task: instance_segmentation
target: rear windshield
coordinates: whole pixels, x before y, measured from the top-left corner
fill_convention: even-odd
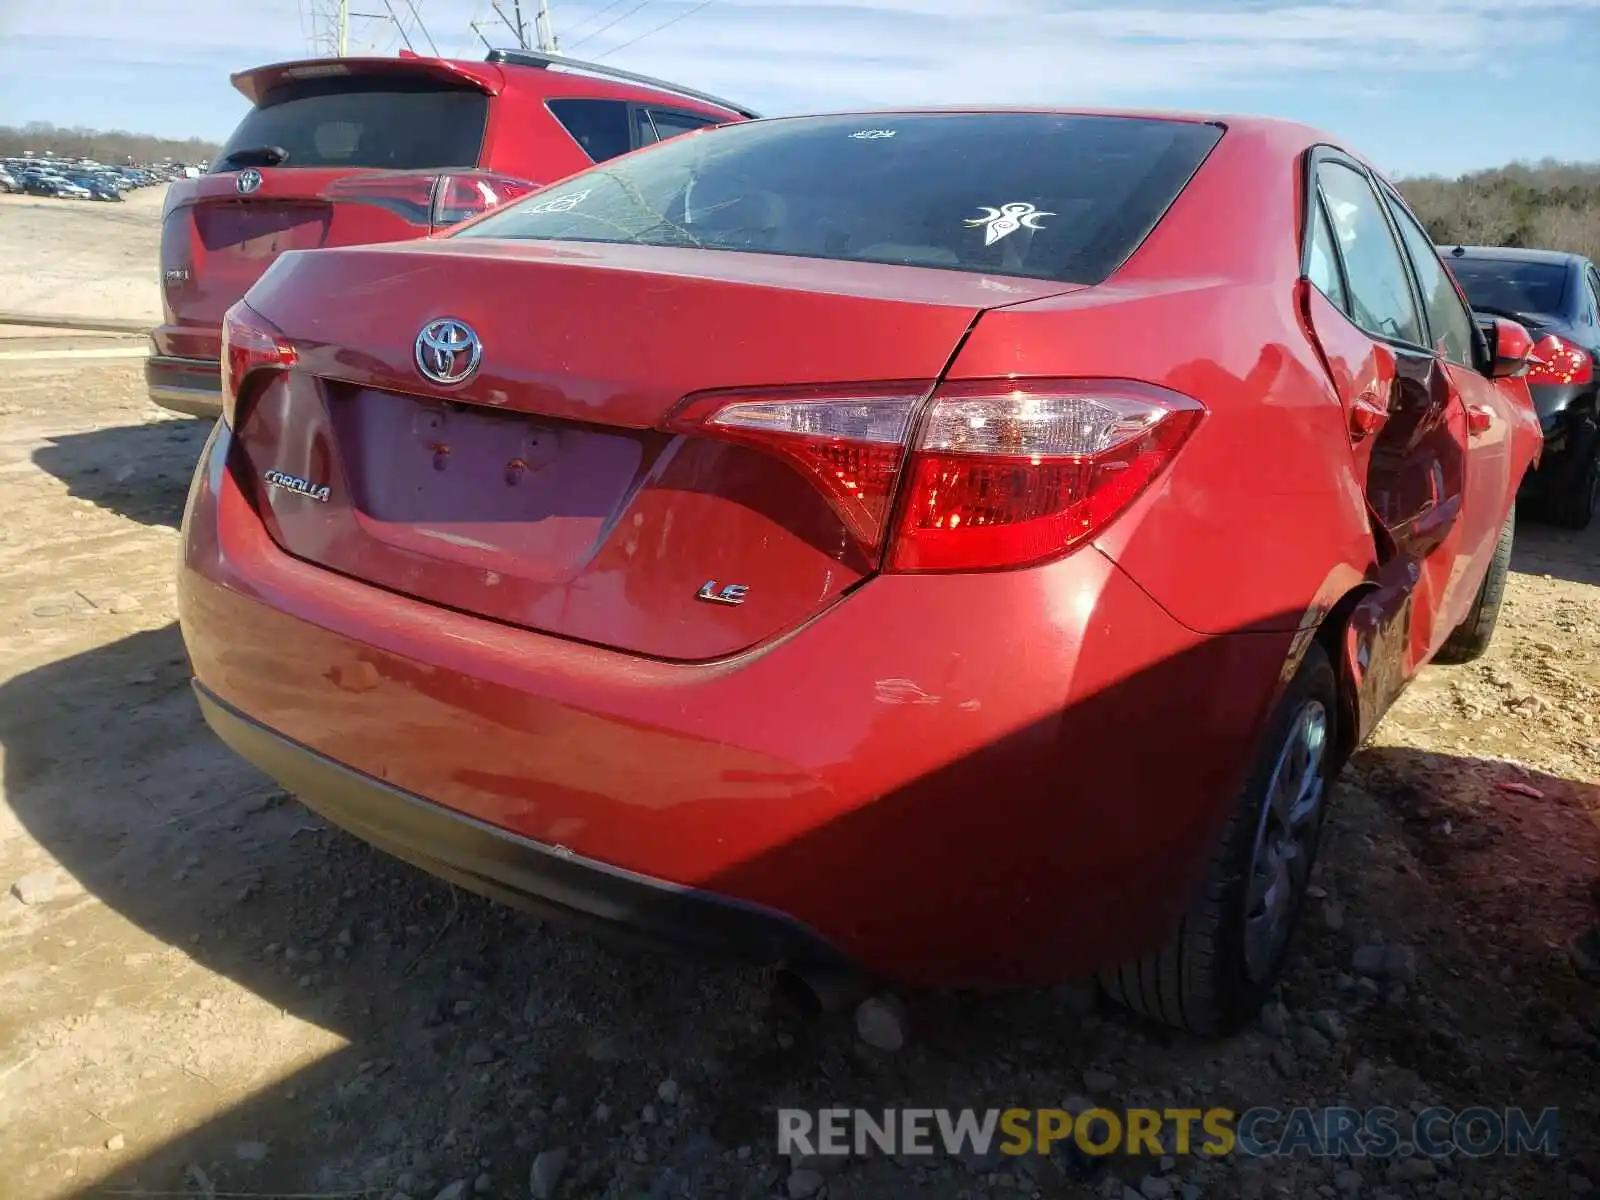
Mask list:
[[[489,96],[475,90],[441,89],[438,84],[388,79],[339,78],[301,81],[275,90],[244,118],[214,163],[213,171],[236,170],[240,165],[404,170],[478,166],[489,106]],[[280,161],[251,154],[272,146],[287,153]]]
[[[1473,307],[1498,309],[1504,312],[1559,315],[1563,313],[1569,270],[1565,264],[1482,258],[1454,257],[1446,254],[1445,259],[1456,276]]]
[[[630,243],[744,251],[944,268],[1091,284],[1106,278],[1139,245],[1223,134],[1218,126],[1152,119],[1026,113],[819,116],[733,124],[660,144],[585,172],[462,230],[454,236]]]

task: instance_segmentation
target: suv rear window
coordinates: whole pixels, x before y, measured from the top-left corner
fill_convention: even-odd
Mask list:
[[[1138,247],[1222,136],[1219,126],[1157,119],[1027,113],[813,116],[726,125],[691,138],[673,139],[580,174],[463,230],[454,236],[639,243],[924,266],[1086,283],[1101,281]]]
[[[273,146],[287,152],[286,158],[272,164],[279,167],[364,168],[403,170],[478,166],[488,114],[489,97],[480,91],[441,88],[434,81],[412,83],[394,78],[304,80],[274,90],[243,119],[218,156],[212,171],[236,170],[229,156]]]
[[[1566,264],[1522,261],[1505,258],[1486,258],[1456,257],[1446,254],[1445,259],[1474,307],[1492,308],[1511,313],[1560,315],[1564,313],[1565,297],[1569,271]]]

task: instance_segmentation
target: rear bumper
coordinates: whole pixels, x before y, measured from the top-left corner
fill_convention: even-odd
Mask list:
[[[196,682],[195,690],[203,718],[223,741],[333,823],[386,852],[451,882],[532,912],[656,946],[690,947],[716,954],[823,969],[848,967],[846,961],[814,932],[780,914],[619,869],[547,847],[376,780],[279,735],[230,706]]]
[[[146,361],[145,372],[150,398],[155,404],[172,412],[207,419],[216,419],[223,412],[219,361],[153,355]]]
[[[286,556],[271,539],[229,470],[231,432],[219,421],[202,456],[185,512],[179,620],[208,715],[227,739],[308,803],[383,848],[481,892],[584,918],[631,925],[650,939],[710,943],[765,958],[836,954],[867,971],[915,984],[1032,983],[1073,977],[1127,960],[1162,943],[1182,911],[1236,794],[1262,717],[1277,691],[1292,634],[1198,635],[1180,625],[1093,548],[1041,568],[984,575],[879,576],[789,636],[733,658],[703,664],[658,662],[506,626],[387,592]]]

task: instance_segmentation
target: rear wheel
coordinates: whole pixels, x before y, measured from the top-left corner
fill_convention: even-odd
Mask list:
[[[1101,985],[1113,999],[1150,1018],[1206,1036],[1232,1031],[1255,1015],[1277,982],[1305,896],[1325,814],[1327,793],[1336,772],[1338,692],[1333,668],[1321,645],[1313,642],[1294,679],[1273,712],[1255,762],[1219,844],[1208,865],[1202,889],[1169,945],[1158,952],[1101,976]]]
[[[1568,488],[1552,499],[1550,515],[1554,524],[1574,530],[1582,530],[1589,526],[1600,503],[1600,437],[1593,421],[1584,421],[1579,433],[1580,445],[1586,445],[1584,460]]]
[[[1473,661],[1487,651],[1494,633],[1508,575],[1513,543],[1516,511],[1514,503],[1500,533],[1491,562],[1469,613],[1436,654],[1435,661],[1442,664],[1458,664]]]

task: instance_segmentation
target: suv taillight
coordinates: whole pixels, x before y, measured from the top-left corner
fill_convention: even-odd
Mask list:
[[[241,300],[226,311],[222,325],[221,350],[221,376],[223,419],[232,429],[242,388],[248,376],[258,370],[283,370],[292,367],[297,360],[297,351],[283,334]]]
[[[367,172],[336,179],[326,187],[322,195],[331,202],[374,205],[398,216],[431,235],[537,190],[540,185],[523,179],[474,169],[467,169],[435,175],[416,172]]]
[[[1529,368],[1524,378],[1529,385],[1550,385],[1559,386],[1589,383],[1593,378],[1593,357],[1585,350],[1555,335],[1548,335],[1536,343],[1528,360]]]
[[[503,205],[537,189],[537,184],[510,176],[474,172],[465,174],[446,174],[439,179],[433,194],[430,223],[432,232],[437,232]]]
[[[1199,402],[1161,388],[1131,381],[997,380],[945,383],[924,405],[928,384],[907,383],[711,394],[692,397],[672,416],[669,428],[753,445],[781,457],[807,475],[830,501],[863,551],[893,572],[988,570],[1020,567],[1060,556],[1100,532],[1164,470],[1204,415]]]

